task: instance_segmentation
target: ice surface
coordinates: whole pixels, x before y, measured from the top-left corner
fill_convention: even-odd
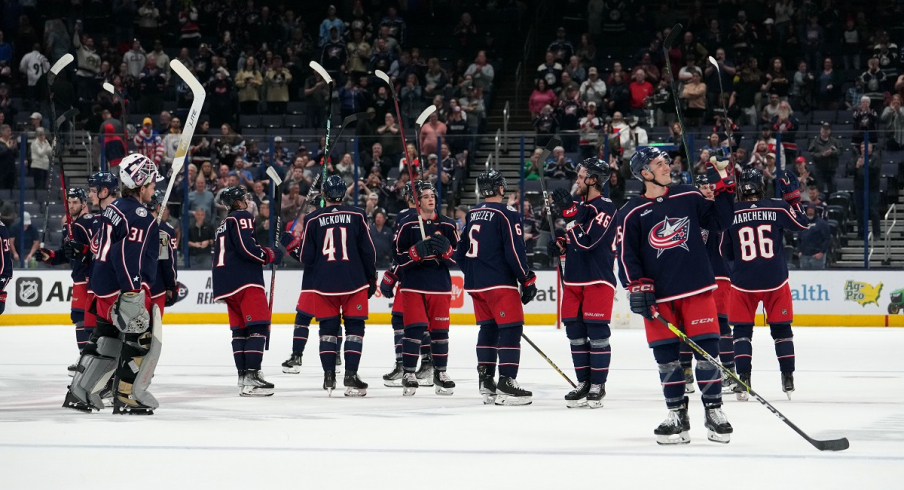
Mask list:
[[[657,447],[652,431],[666,415],[653,358],[640,330],[615,330],[612,339],[612,366],[604,409],[567,409],[562,398],[570,386],[525,343],[522,351],[521,386],[534,391],[534,404],[526,407],[482,406],[476,387],[475,327],[452,326],[449,374],[459,384],[453,397],[441,397],[422,387],[413,398],[402,398],[400,389],[382,387],[381,377],[393,364],[391,327],[368,324],[360,375],[372,385],[364,399],[328,398],[320,388],[322,375],[315,341],[307,349],[301,375],[282,375],[279,365],[290,353],[291,326],[277,326],[263,365],[266,377],[277,386],[275,397],[242,399],[237,395],[228,328],[216,325],[166,326],[162,359],[151,389],[162,405],[155,416],[147,418],[78,413],[60,408],[69,379],[65,368],[77,358],[73,327],[0,327],[0,489],[144,488],[292,488],[417,489],[524,488],[704,488],[843,489],[900,488],[904,469],[904,394],[900,356],[904,349],[904,331],[897,329],[841,328],[796,328],[797,391],[789,402],[781,391],[778,368],[768,329],[755,329],[753,387],[813,438],[849,437],[852,448],[840,453],[819,453],[757,402],[726,399],[725,412],[736,430],[729,445],[707,442],[698,392],[691,396],[691,445],[676,447]],[[528,327],[527,334],[573,379],[565,332],[548,327]]]

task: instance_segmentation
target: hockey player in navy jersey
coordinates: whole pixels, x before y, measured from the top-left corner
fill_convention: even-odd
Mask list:
[[[614,271],[614,241],[616,206],[601,193],[609,175],[609,164],[595,158],[589,158],[580,165],[577,177],[577,195],[585,199],[577,205],[568,191],[559,188],[553,194],[553,200],[566,218],[572,216],[576,218],[569,225],[564,236],[551,240],[547,249],[551,256],[562,255],[567,258],[567,265],[564,269],[562,303],[562,318],[571,347],[572,357],[579,385],[564,397],[569,408],[588,406],[595,408],[602,407],[611,356],[610,341],[610,323],[616,282]]]
[[[69,211],[72,220],[71,227],[72,239],[66,238],[58,251],[45,248],[38,249],[36,256],[39,260],[50,265],[69,263],[73,282],[70,310],[70,317],[75,327],[77,346],[80,351],[87,343],[93,332],[93,328],[85,328],[85,302],[87,298],[87,283],[90,264],[87,253],[76,253],[79,248],[86,252],[91,239],[90,230],[95,216],[88,212],[87,195],[83,188],[71,188],[66,191]],[[74,364],[69,374],[74,375]],[[76,243],[66,243],[71,241]]]
[[[405,278],[399,289],[397,300],[403,303],[404,336],[402,340],[404,376],[402,380],[403,394],[407,396],[414,395],[419,383],[415,373],[425,329],[431,333],[431,346],[434,368],[433,384],[437,395],[453,395],[455,384],[446,372],[448,358],[450,313],[452,286],[449,268],[457,265],[452,256],[459,241],[455,221],[436,212],[436,191],[432,184],[425,182],[415,183],[419,214],[409,213],[400,220],[395,235],[395,257],[398,264],[397,273]]]
[[[794,389],[793,375],[795,364],[792,328],[793,312],[786,260],[784,255],[783,234],[785,230],[798,231],[807,229],[808,218],[799,206],[800,194],[797,177],[787,170],[779,180],[784,200],[767,198],[762,174],[757,169],[745,169],[740,176],[739,185],[740,202],[735,204],[734,221],[725,236],[724,250],[728,259],[733,261],[731,276],[732,287],[729,320],[734,327],[734,343],[736,364],[739,378],[750,387],[752,352],[751,340],[757,306],[761,301],[765,308],[780,367],[782,388],[789,398]],[[742,387],[736,386],[738,400],[747,400],[748,394]]]
[[[271,396],[275,385],[265,380],[260,368],[271,321],[271,316],[264,288],[263,267],[272,263],[280,264],[283,254],[282,250],[259,246],[254,237],[255,222],[254,217],[248,210],[248,194],[245,186],[230,186],[220,194],[222,203],[230,211],[216,230],[214,246],[214,260],[212,268],[212,279],[214,300],[226,302],[232,338],[232,351],[238,375],[239,396]]]
[[[477,323],[480,327],[476,347],[478,363],[479,387],[485,404],[494,403],[498,405],[526,405],[531,403],[532,392],[522,389],[516,381],[520,358],[520,342],[524,321],[522,305],[533,300],[537,292],[535,273],[528,268],[522,229],[522,213],[502,202],[506,189],[506,180],[497,170],[491,169],[477,176],[478,191],[485,201],[471,209],[467,216],[460,243],[454,256],[464,275],[464,288],[472,298]],[[494,381],[498,354],[499,382]]]
[[[640,147],[631,159],[630,165],[633,176],[643,182],[645,193],[631,199],[619,212],[618,233],[621,238],[618,262],[621,282],[629,291],[629,300],[632,312],[644,316],[647,341],[659,366],[660,379],[669,415],[654,431],[658,444],[681,444],[689,442],[688,398],[684,396],[684,378],[679,359],[679,339],[655,317],[659,316],[682,330],[712,356],[718,356],[720,335],[713,293],[716,283],[702,236],[702,230],[721,231],[730,226],[734,183],[730,176],[718,171],[714,165],[709,170],[710,182],[715,184],[715,199],[707,200],[695,187],[684,185],[671,186],[669,155],[655,147]],[[732,428],[722,410],[721,380],[718,368],[698,355],[696,372],[705,410],[705,426],[710,440],[725,443],[729,441]]]
[[[341,335],[341,323],[344,318],[345,330],[345,396],[365,396],[368,385],[357,374],[361,353],[366,320],[368,316],[368,300],[377,290],[376,254],[363,211],[355,207],[342,205],[348,186],[340,176],[333,175],[324,181],[321,189],[326,206],[305,216],[302,245],[296,251],[305,268],[305,274],[311,274],[310,290],[314,293],[314,313],[320,324],[320,354],[324,375],[323,387],[330,395],[336,386],[337,337]]]
[[[63,406],[83,410],[100,410],[104,406],[99,393],[110,375],[115,371],[114,413],[151,415],[158,406],[157,400],[147,391],[159,358],[160,344],[153,330],[159,326],[159,313],[151,310],[149,286],[155,282],[159,249],[157,222],[145,207],[153,195],[158,174],[156,165],[143,155],[133,154],[123,159],[119,167],[122,197],[107,206],[99,220],[99,226],[92,239],[92,247],[95,251],[90,280],[96,297],[91,307],[97,315],[97,325],[91,338],[82,351],[77,370]]]
[[[158,260],[158,267],[156,280],[150,289],[152,303],[158,307],[162,316],[166,307],[172,306],[178,298],[178,292],[177,275],[175,254],[176,238],[175,230],[163,219],[159,225],[160,254]],[[166,213],[165,209],[160,208],[165,193],[164,189],[157,189],[147,206],[153,217],[157,218],[159,213]]]
[[[311,274],[303,273],[301,288],[296,306],[296,314],[293,331],[292,353],[288,359],[281,364],[283,373],[290,374],[298,374],[301,370],[303,353],[309,338],[310,325],[314,317],[313,293],[308,289],[312,278]],[[298,253],[292,254],[301,246],[303,226],[299,222],[289,226],[280,238],[281,243],[290,255],[297,257]],[[315,201],[310,194],[304,205],[306,211],[310,211],[309,206],[314,206]]]
[[[6,288],[13,275],[13,263],[9,241],[9,229],[0,221],[0,316],[5,312],[7,296]]]

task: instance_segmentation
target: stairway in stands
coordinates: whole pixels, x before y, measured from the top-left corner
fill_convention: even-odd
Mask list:
[[[869,268],[886,269],[904,269],[904,195],[900,195],[897,199],[893,210],[890,206],[880,223],[881,238],[873,237],[870,242],[871,254],[869,262]],[[864,263],[863,258],[864,244],[861,222],[849,227],[841,238],[838,250],[840,257],[833,267],[844,268],[862,268]],[[888,239],[888,256],[886,256],[886,234]]]
[[[476,177],[485,170],[488,156],[493,158],[490,165],[500,171],[507,181],[509,192],[517,192],[519,188],[520,170],[522,162],[520,151],[520,139],[523,134],[525,142],[524,149],[526,159],[534,149],[535,132],[509,132],[508,138],[500,138],[500,147],[497,161],[496,154],[496,142],[495,135],[480,135],[475,159],[469,168],[469,181],[465,183],[465,190],[462,196],[462,204],[472,206],[477,203],[476,190]]]

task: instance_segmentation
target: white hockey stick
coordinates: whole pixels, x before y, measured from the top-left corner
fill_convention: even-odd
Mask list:
[[[193,101],[186,119],[173,162],[171,176],[163,199],[160,208],[165,209],[178,174],[183,166],[204,103],[206,93],[202,85],[195,77],[179,60],[171,60],[171,67],[182,80],[186,83],[193,93]],[[161,221],[164,213],[160,212],[157,217],[158,225]]]
[[[309,66],[315,71],[323,78],[326,83],[331,84],[333,83],[333,80],[326,70],[318,63],[315,61],[310,61]]]
[[[52,84],[53,80],[65,67],[71,63],[74,59],[73,55],[69,53],[66,53],[51,67],[50,72],[54,78],[50,78],[49,83]]]

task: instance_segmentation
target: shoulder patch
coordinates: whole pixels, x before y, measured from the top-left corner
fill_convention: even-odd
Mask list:
[[[506,206],[509,211],[517,212],[517,209],[512,206],[508,205]]]
[[[136,208],[136,214],[140,217],[145,217],[148,215],[148,211],[145,207],[141,206],[141,207]]]
[[[94,215],[91,213],[86,213],[83,217],[86,219],[93,219]]]

